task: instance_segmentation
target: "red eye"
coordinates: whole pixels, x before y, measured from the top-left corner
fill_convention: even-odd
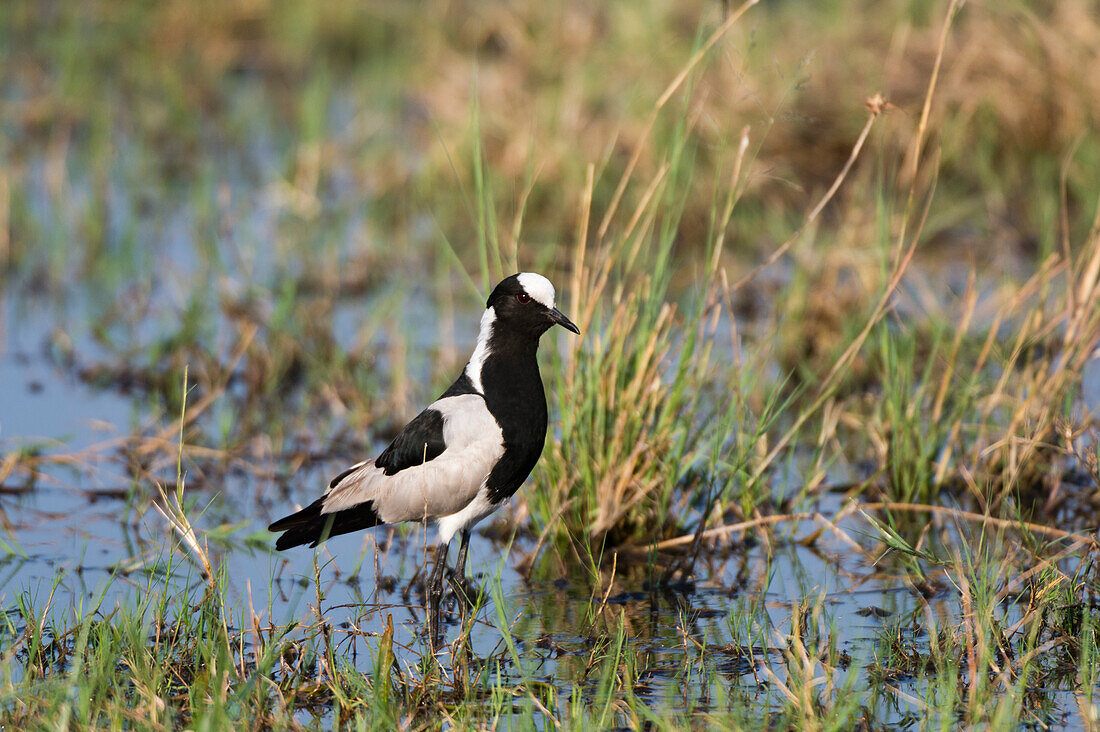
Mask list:
[[[532,298],[526,293],[519,293],[515,296],[520,303],[528,303]]]

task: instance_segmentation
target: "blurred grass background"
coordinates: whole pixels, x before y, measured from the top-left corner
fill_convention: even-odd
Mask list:
[[[881,585],[941,597],[958,615],[930,622],[926,603],[883,629],[877,663],[863,670],[896,713],[896,679],[916,679],[926,720],[1000,725],[1027,719],[1028,695],[1079,690],[1080,719],[1091,720],[1096,671],[1092,536],[1100,506],[1100,437],[1080,391],[1100,330],[1100,14],[1093,2],[966,2],[945,33],[948,0],[763,0],[718,38],[697,65],[689,62],[739,6],[716,2],[8,1],[0,11],[0,326],[42,328],[45,356],[67,377],[133,399],[133,423],[88,450],[34,440],[5,424],[0,489],[32,495],[38,482],[68,485],[109,472],[124,515],[149,515],[156,485],[212,506],[196,530],[226,557],[243,512],[259,524],[315,491],[301,471],[360,459],[452,379],[473,341],[477,316],[491,281],[513,269],[539,269],[557,284],[585,339],[547,342],[542,351],[555,432],[529,485],[489,534],[520,535],[521,572],[537,589],[568,576],[601,640],[574,676],[541,688],[519,662],[526,715],[545,726],[543,703],[577,724],[603,720],[614,702],[624,724],[647,715],[631,681],[646,672],[626,618],[607,598],[619,590],[706,578],[704,542],[715,558],[732,534],[791,550],[811,511],[855,518],[855,502],[878,517],[847,549],[895,573]],[[262,626],[244,609],[228,626],[222,565],[198,600],[149,574],[150,591],[114,619],[72,611],[45,637],[51,602],[21,600],[3,632],[23,645],[4,698],[13,720],[49,720],[77,688],[81,708],[117,726],[132,718],[134,700],[216,725],[261,711],[272,726],[288,724],[285,711],[312,707],[430,726],[454,713],[470,727],[485,721],[483,699],[511,708],[514,690],[490,658],[453,703],[439,698],[436,672],[391,672],[394,628],[362,638],[379,655],[373,678],[337,661],[322,616],[301,632]],[[843,688],[819,684],[818,662],[846,669],[833,614],[815,569],[800,569],[787,629],[774,625],[764,608],[774,566],[728,611],[736,642],[725,649],[753,676],[752,688],[730,685],[732,724],[758,718],[757,673],[771,662],[739,658],[779,637],[789,686],[775,725],[846,728],[875,717]],[[600,717],[570,697],[596,668]],[[557,599],[527,615],[533,634],[555,624]],[[689,726],[692,712],[662,707],[656,726]],[[233,667],[231,704],[222,677],[192,670]],[[696,661],[686,652],[673,676],[678,687]],[[149,647],[150,627],[176,628]],[[500,641],[517,654],[503,614]],[[812,550],[824,527],[797,541]],[[943,60],[934,94],[928,93],[937,58]]]
[[[286,480],[328,442],[337,454],[369,449],[447,382],[464,359],[472,304],[501,274],[517,268],[547,271],[597,338],[555,364],[554,400],[563,426],[532,507],[540,531],[569,505],[564,527],[597,526],[617,543],[684,530],[676,499],[701,474],[708,498],[693,487],[680,497],[705,516],[729,509],[742,516],[817,491],[827,476],[885,477],[893,498],[931,500],[958,468],[987,466],[974,491],[995,503],[1043,475],[1061,475],[1051,461],[1029,461],[1023,477],[1013,439],[1042,445],[1071,413],[1096,321],[1086,302],[1059,311],[1059,291],[1089,292],[1099,147],[1100,17],[1086,1],[967,3],[942,35],[946,2],[761,2],[730,28],[697,66],[687,62],[736,8],[719,2],[11,2],[0,20],[0,256],[4,283],[21,307],[57,308],[49,349],[83,379],[113,389],[138,390],[154,415],[177,415],[188,364],[200,395],[229,394],[216,403],[190,439],[226,454],[276,462],[267,474]],[[820,217],[790,242],[850,156],[880,92],[886,101],[855,164]],[[922,109],[943,36],[939,81],[922,130]],[[912,268],[897,268],[906,234],[919,236]],[[639,405],[631,425],[609,417],[626,402]],[[758,277],[742,279],[780,247],[791,245]],[[1051,335],[1072,331],[1079,341],[1058,347]]]
[[[3,247],[8,267],[32,267],[51,275],[94,270],[102,252],[165,246],[153,236],[131,244],[129,220],[165,217],[182,201],[240,213],[260,202],[219,199],[222,184],[252,183],[270,215],[265,244],[287,261],[329,277],[345,269],[316,254],[332,246],[349,250],[354,272],[377,269],[379,259],[422,256],[426,243],[442,236],[467,253],[479,222],[473,190],[491,190],[493,224],[510,247],[523,240],[525,260],[537,260],[539,248],[568,244],[574,238],[586,164],[600,163],[593,207],[605,206],[654,102],[708,28],[728,10],[720,2],[566,3],[359,2],[26,2],[14,0],[0,20],[6,226]],[[702,241],[721,157],[749,124],[755,165],[728,239],[732,254],[749,262],[781,241],[843,163],[863,119],[862,99],[880,90],[895,108],[873,138],[880,155],[857,170],[864,180],[893,177],[913,135],[938,42],[942,2],[914,1],[764,2],[734,28],[685,101],[695,165],[676,244],[689,252]],[[949,38],[930,131],[942,157],[938,172],[941,202],[928,228],[929,241],[989,259],[1017,249],[1038,256],[1056,246],[1059,176],[1068,153],[1067,202],[1078,241],[1090,220],[1074,214],[1096,194],[1099,22],[1091,2],[969,2]],[[651,173],[682,116],[665,115],[639,164],[642,178]],[[858,230],[840,205],[830,215],[847,248],[858,248]],[[226,247],[225,233],[212,226],[204,231],[215,253]],[[841,196],[866,198],[874,187],[853,184]],[[42,239],[63,239],[65,254],[50,254]],[[58,197],[85,194],[62,208]]]

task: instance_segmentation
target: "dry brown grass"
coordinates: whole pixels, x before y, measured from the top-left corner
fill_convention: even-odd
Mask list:
[[[151,55],[148,63],[125,65],[94,47],[86,64],[116,69],[120,86],[139,116],[138,128],[164,135],[181,115],[215,113],[226,104],[220,84],[237,73],[255,76],[289,121],[307,113],[298,94],[302,81],[326,73],[362,102],[342,142],[305,133],[298,170],[288,177],[309,190],[313,173],[352,161],[360,183],[385,199],[419,199],[418,188],[438,191],[431,205],[452,240],[462,241],[462,202],[437,195],[458,182],[471,189],[473,139],[480,136],[500,211],[514,211],[530,177],[538,180],[528,202],[527,239],[537,242],[568,239],[579,217],[574,196],[590,160],[607,173],[595,182],[596,203],[605,203],[628,159],[640,149],[639,175],[649,178],[661,167],[662,145],[646,145],[646,114],[698,40],[724,21],[723,5],[709,0],[647,4],[433,2],[416,5],[327,2],[324,11],[303,6],[292,12],[259,0],[223,3],[166,2],[140,13],[119,2],[115,13],[89,8],[81,15],[105,36],[130,39]],[[878,131],[873,143],[891,157],[905,153],[919,121],[923,94],[939,44],[940,3],[928,8],[901,0],[874,3],[839,2],[810,14],[788,3],[762,2],[691,80],[696,192],[681,224],[684,241],[700,239],[723,150],[736,146],[742,127],[751,125],[756,172],[745,180],[757,211],[734,222],[732,254],[770,249],[776,234],[760,217],[798,218],[841,167],[861,123],[860,100],[879,90],[898,110]],[[1015,3],[968,2],[949,40],[928,138],[942,145],[941,183],[950,192],[964,191],[980,200],[990,230],[1026,244],[1041,237],[1036,212],[1027,209],[1035,179],[1079,137],[1095,133],[1100,111],[1100,23],[1088,0],[1064,0],[1038,9]],[[92,88],[58,93],[55,72],[43,55],[17,55],[14,70],[32,93],[7,113],[30,127],[65,120],[78,126],[88,109],[79,96]],[[1088,182],[1087,169],[1070,172],[1070,206],[1090,205],[1079,197]],[[14,28],[34,27],[34,11],[15,13]],[[667,139],[671,129],[658,126],[656,138]]]

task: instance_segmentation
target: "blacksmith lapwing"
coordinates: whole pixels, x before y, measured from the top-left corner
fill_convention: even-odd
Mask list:
[[[475,348],[460,377],[434,402],[412,420],[377,458],[355,464],[332,479],[325,494],[307,507],[270,525],[269,530],[282,533],[275,545],[280,550],[306,544],[312,547],[330,537],[380,525],[409,521],[435,520],[440,537],[434,565],[427,587],[429,630],[434,642],[438,629],[438,614],[449,542],[457,532],[462,536],[454,576],[462,582],[471,528],[510,498],[530,474],[543,449],[547,426],[547,405],[535,354],[540,336],[556,323],[579,335],[579,328],[555,307],[555,289],[549,280],[537,273],[520,273],[501,280],[488,299]]]

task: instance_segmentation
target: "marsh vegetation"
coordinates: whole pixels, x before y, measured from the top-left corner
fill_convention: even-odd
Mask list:
[[[1100,365],[1100,20],[1092,4],[951,1],[500,3],[15,2],[0,13],[0,656],[0,726],[19,728],[580,727],[861,729],[1096,725]],[[446,647],[434,654],[425,636],[422,595],[432,537],[421,529],[386,529],[334,539],[314,554],[276,555],[264,526],[352,461],[374,453],[461,369],[490,283],[521,268],[549,274],[584,336],[543,350],[553,434],[529,484],[476,535],[470,557],[484,591],[474,614],[448,613]]]

